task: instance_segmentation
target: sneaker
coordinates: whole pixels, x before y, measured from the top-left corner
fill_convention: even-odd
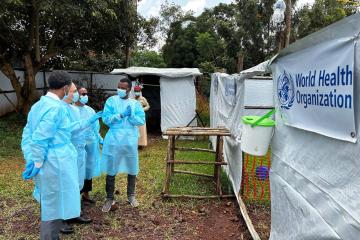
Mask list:
[[[128,196],[128,202],[129,202],[131,206],[135,208],[139,206],[139,204],[135,197],[136,196]]]
[[[112,209],[113,205],[114,207],[116,203],[115,201],[111,199],[107,199],[105,202],[104,206],[102,208],[102,212],[108,212]]]

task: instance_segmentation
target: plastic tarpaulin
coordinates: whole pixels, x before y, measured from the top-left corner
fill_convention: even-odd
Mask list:
[[[241,132],[241,117],[244,111],[244,105],[245,79],[240,78],[240,75],[231,75],[220,73],[213,73],[211,80],[210,105],[210,123],[211,127],[225,127],[229,129],[232,136],[224,138],[224,159],[228,164],[224,168],[232,184],[235,193],[239,193],[241,184],[242,172],[242,154],[239,140]],[[210,137],[214,150],[216,146],[216,137]]]
[[[173,78],[178,78],[187,77],[198,76],[202,75],[199,70],[200,69],[194,68],[160,68],[138,67],[128,67],[130,68],[122,69],[115,69],[110,73],[115,74],[127,74],[133,77],[137,77],[143,75],[154,75],[162,77]]]
[[[360,239],[360,142],[352,143],[327,137],[322,135],[288,126],[283,123],[279,112],[277,110],[276,119],[277,124],[272,144],[272,164],[270,173],[271,193],[271,240],[294,239]],[[346,38],[353,39],[355,50],[355,59],[354,98],[355,128],[359,130],[360,108],[360,67],[359,63],[360,59],[359,35],[360,31],[360,13],[332,25],[299,41],[285,49],[278,57],[282,57],[327,41]],[[281,105],[275,97],[275,105],[278,110]],[[272,64],[276,67],[276,59]],[[336,56],[331,56],[335,62]]]
[[[162,132],[171,127],[180,127],[187,126],[194,118],[196,114],[196,95],[194,82],[192,76],[188,76],[190,77],[176,78],[160,77],[160,86],[161,108],[161,128]],[[190,126],[196,126],[196,120],[194,120]]]
[[[213,74],[211,80],[210,103],[210,123],[211,127],[225,127],[229,129],[231,133],[231,137],[224,137],[224,159],[228,164],[224,168],[232,184],[233,189],[237,196],[240,192],[242,177],[242,155],[240,139],[242,127],[241,117],[245,115],[261,115],[268,111],[264,109],[257,109],[256,107],[273,107],[272,88],[272,80],[249,79],[248,78],[258,74],[263,74],[269,71],[268,66],[268,61],[267,61],[238,74],[230,75],[222,73],[217,73]],[[214,149],[216,145],[216,137],[210,137]],[[255,107],[253,109],[245,109],[245,106]]]

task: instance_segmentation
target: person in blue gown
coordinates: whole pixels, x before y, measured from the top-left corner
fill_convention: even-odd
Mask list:
[[[94,204],[96,202],[90,198],[89,193],[92,189],[92,178],[100,176],[100,144],[103,145],[103,139],[99,132],[100,130],[100,126],[99,121],[95,121],[89,128],[85,129],[79,133],[83,135],[85,139],[85,151],[86,155],[85,164],[85,178],[83,187],[81,191],[82,193],[82,202],[86,205]],[[79,110],[81,119],[88,119],[95,114],[95,110],[86,104],[88,103],[88,93],[87,89],[80,84],[77,84],[77,88],[80,96],[79,101],[76,102],[76,106]]]
[[[117,95],[111,97],[106,101],[103,113],[102,120],[109,128],[104,140],[102,152],[101,170],[107,174],[106,179],[106,188],[107,198],[102,209],[103,212],[108,212],[115,203],[114,199],[115,177],[118,173],[123,173],[127,174],[127,195],[129,203],[134,207],[138,207],[138,203],[135,197],[135,185],[136,177],[139,172],[138,149],[138,138],[139,134],[138,127],[145,124],[145,114],[142,107],[138,101],[129,98],[129,94],[132,87],[132,84],[128,77],[120,80],[117,91]]]
[[[95,111],[88,119],[81,119],[79,108],[74,105],[79,99],[79,94],[76,86],[73,82],[70,87],[68,96],[63,99],[63,102],[67,111],[68,116],[71,122],[74,126],[71,130],[71,143],[75,146],[77,153],[77,165],[78,173],[79,181],[78,179],[79,187],[79,195],[83,188],[84,184],[86,168],[86,156],[85,147],[86,143],[85,136],[83,132],[92,127],[89,125],[84,125],[89,118],[95,115]],[[68,220],[67,222],[73,223],[73,222],[85,224],[92,222],[92,219],[82,215],[78,217]],[[73,228],[65,222],[61,232],[65,233],[69,233],[73,232]]]
[[[77,161],[77,150],[71,142],[72,130],[79,125],[85,126],[91,124],[99,118],[99,114],[94,116],[86,122],[80,123],[72,123],[62,100],[64,97],[68,96],[71,85],[71,76],[67,73],[63,71],[54,71],[50,76],[48,80],[49,91],[46,95],[41,97],[40,100],[33,105],[28,115],[26,127],[23,130],[21,146],[26,164],[22,177],[26,180],[33,179],[35,184],[33,196],[40,203],[41,213],[40,239],[59,239],[59,234],[63,220],[75,218],[80,216],[80,204],[79,183]]]

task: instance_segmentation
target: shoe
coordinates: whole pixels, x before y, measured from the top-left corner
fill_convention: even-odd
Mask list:
[[[62,227],[61,225],[60,232],[63,234],[70,234],[74,233],[74,228],[68,224],[64,222],[63,221]]]
[[[89,206],[87,205],[92,205],[96,203],[96,201],[89,198],[82,197],[82,201],[84,205]]]
[[[83,217],[81,216],[79,217],[67,220],[68,223],[75,223],[84,224],[88,224],[92,222],[92,219],[87,217]]]
[[[136,196],[128,196],[128,202],[129,202],[131,206],[135,208],[139,206],[139,204],[135,197]]]
[[[104,206],[102,208],[102,212],[108,212],[112,209],[116,207],[115,206],[116,202],[115,201],[111,199],[107,199],[105,202]]]

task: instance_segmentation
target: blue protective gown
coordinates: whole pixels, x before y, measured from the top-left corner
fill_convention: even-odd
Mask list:
[[[71,137],[71,141],[75,147],[77,152],[77,164],[78,168],[79,184],[79,191],[83,188],[84,184],[85,175],[86,163],[86,158],[85,147],[86,143],[85,141],[85,137],[82,133],[81,135],[81,130],[80,125],[76,125],[72,128]],[[68,112],[71,123],[75,123],[81,121],[80,112],[78,108],[76,106],[63,102]],[[85,128],[88,129],[90,128]]]
[[[99,121],[94,122],[89,128],[82,130],[80,134],[84,135],[86,144],[85,147],[86,159],[85,163],[86,167],[85,175],[85,179],[89,180],[100,175],[100,148],[99,143],[103,141],[103,140],[99,132],[100,130],[100,126]],[[80,117],[84,120],[88,119],[94,115],[95,111],[90,107],[85,105],[86,106],[77,106],[80,112]]]
[[[72,126],[63,102],[47,96],[43,96],[38,102],[33,105],[27,119],[27,124],[24,129],[23,133],[21,146],[24,154],[24,157],[27,162],[32,161],[35,163],[43,163],[39,172],[34,178],[35,185],[34,196],[36,200],[40,202],[41,208],[41,221],[48,221],[58,219],[70,219],[80,216],[80,198],[78,180],[77,155],[76,149],[71,142],[71,132]]]
[[[119,173],[126,173],[132,175],[137,175],[139,171],[138,154],[138,141],[139,131],[137,126],[145,125],[145,114],[139,102],[133,99],[122,99],[118,96],[111,96],[106,102],[103,113],[102,120],[110,128],[105,137],[102,152],[102,162],[101,166],[102,172],[105,172],[109,175],[113,176]],[[123,118],[119,115],[126,110],[127,106],[131,106],[132,111],[131,116]]]

